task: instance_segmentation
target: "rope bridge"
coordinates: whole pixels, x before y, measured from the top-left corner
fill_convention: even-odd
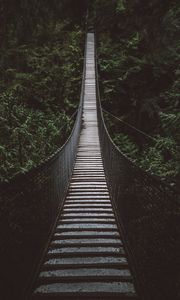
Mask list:
[[[10,183],[1,185],[0,199],[1,231],[0,261],[1,265],[0,276],[2,284],[0,293],[3,299],[82,299],[86,297],[91,300],[100,299],[178,299],[179,249],[180,240],[179,233],[179,215],[178,194],[169,186],[138,168],[119,151],[110,138],[104,123],[98,87],[97,68],[95,58],[94,33],[88,33],[87,37],[80,103],[76,120],[72,133],[63,147],[41,165],[24,175],[12,179]]]

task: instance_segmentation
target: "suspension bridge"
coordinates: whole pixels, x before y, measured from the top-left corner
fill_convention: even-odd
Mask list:
[[[128,299],[176,299],[178,269],[176,264],[179,256],[179,222],[179,215],[178,194],[170,187],[158,179],[141,170],[131,161],[120,152],[112,142],[105,125],[99,95],[95,49],[94,33],[90,31],[87,35],[80,103],[73,131],[65,144],[60,150],[41,165],[25,175],[15,179],[9,184],[4,185],[1,194],[1,215],[7,216],[2,220],[1,233],[2,238],[1,257],[1,263],[5,282],[16,291],[20,299],[36,300],[43,299],[117,299],[121,300]],[[27,283],[26,276],[27,269],[31,280]]]

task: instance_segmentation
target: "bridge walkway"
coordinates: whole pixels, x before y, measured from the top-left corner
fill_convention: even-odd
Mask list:
[[[87,33],[87,40],[85,86],[83,109],[83,120],[76,160],[69,188],[62,211],[59,218],[43,263],[38,276],[31,299],[85,299],[85,297],[92,300],[95,299],[137,299],[137,295],[134,284],[127,257],[120,234],[117,227],[114,213],[106,181],[100,147],[97,119],[96,97],[95,60],[94,33]]]

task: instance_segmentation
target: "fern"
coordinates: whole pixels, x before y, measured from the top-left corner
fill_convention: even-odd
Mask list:
[[[115,134],[114,138],[113,139],[114,142],[124,154],[130,157],[131,159],[136,160],[139,151],[137,146],[130,140],[128,136],[120,133],[121,134]]]

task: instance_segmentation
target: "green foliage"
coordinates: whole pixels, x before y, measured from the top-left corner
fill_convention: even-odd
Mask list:
[[[114,133],[115,137],[114,140],[123,152],[128,155],[144,168],[170,180],[170,178],[180,178],[180,173],[179,169],[180,161],[180,157],[178,153],[180,142],[180,117],[179,113],[180,107],[180,75],[179,64],[180,56],[179,52],[180,46],[179,40],[180,28],[180,4],[178,0],[169,1],[153,0],[146,2],[141,0],[135,1],[130,0],[122,1],[121,0],[105,1],[96,0],[96,17],[95,17],[98,36],[98,50],[100,81],[101,97],[103,107],[114,115],[122,117],[129,123],[153,136],[156,136],[157,144],[153,145],[142,145],[141,154],[134,150],[130,136]],[[134,145],[135,136],[132,142]],[[116,129],[116,132],[122,132]]]
[[[164,131],[167,136],[173,136],[179,145],[180,141],[180,112],[174,113],[166,113],[162,112],[161,111],[160,116],[161,125]]]
[[[71,14],[72,20],[71,22],[68,17],[59,19],[58,15],[63,8],[64,3],[58,5],[59,1],[56,1],[48,12],[49,2],[43,4],[43,8],[38,6],[34,12],[34,16],[31,15],[31,3],[23,3],[20,9],[24,12],[28,12],[27,20],[23,19],[24,25],[17,23],[13,23],[19,12],[15,11],[16,14],[11,22],[11,27],[7,26],[8,38],[4,41],[0,50],[0,75],[1,79],[0,84],[0,167],[0,180],[7,180],[11,177],[20,172],[24,172],[37,165],[60,147],[67,137],[72,128],[73,122],[69,117],[77,107],[79,101],[83,61],[82,57],[83,35],[82,27],[76,22]],[[30,27],[29,36],[25,38],[26,28],[25,24]],[[35,6],[37,1],[33,1]]]
[[[119,0],[117,1],[116,12],[119,13],[125,11],[125,5],[124,0]]]
[[[145,169],[159,176],[163,177],[172,181],[172,178],[175,178],[180,176],[180,164],[179,166],[180,155],[178,149],[176,148],[176,144],[174,140],[170,137],[166,138],[158,137],[155,145],[148,148],[144,150],[142,154],[139,158],[138,161],[139,165],[143,167]]]
[[[166,106],[170,106],[173,102],[176,107],[179,107],[179,73],[178,69],[179,51],[179,41],[178,36],[180,29],[179,17],[180,11],[180,4],[175,0],[171,6],[167,3],[162,4],[160,0],[147,3],[140,1],[113,1],[107,4],[109,11],[104,7],[105,3],[97,0],[97,7],[96,20],[99,36],[99,61],[100,73],[103,84],[101,88],[102,96],[107,109],[109,104],[113,104],[113,111],[120,115],[128,113],[133,124],[141,129],[149,131],[158,126],[159,120],[158,112]],[[107,93],[108,85],[110,80],[113,80],[112,93]],[[116,9],[123,6],[123,11]],[[103,13],[105,13],[105,19],[103,19]]]
[[[72,128],[72,122],[65,113],[57,112],[51,112],[45,113],[41,111],[31,109],[20,103],[18,98],[12,92],[6,92],[1,95],[0,102],[1,115],[0,120],[0,127],[1,145],[0,149],[1,175],[1,180],[10,177],[19,172],[23,172],[29,170],[33,166],[39,164],[39,162],[55,151],[60,146],[60,142],[64,141],[64,137],[69,133],[69,129]],[[61,126],[65,126],[64,130],[60,131]]]
[[[131,159],[136,160],[138,152],[138,147],[132,142],[128,136],[120,133],[118,134],[116,134],[113,139],[114,142],[124,154],[131,158]]]

